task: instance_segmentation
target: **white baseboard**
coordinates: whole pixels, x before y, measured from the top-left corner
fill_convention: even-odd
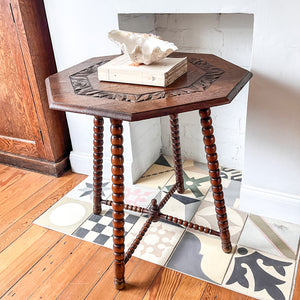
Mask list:
[[[242,184],[241,190],[240,201],[240,209],[247,212],[277,219],[293,223],[300,225],[300,196],[296,195],[287,194],[259,188]]]
[[[71,167],[73,172],[88,175],[92,175],[93,173],[93,157],[84,153],[82,153],[71,151],[70,155],[70,159]],[[132,162],[125,161],[124,164],[124,179],[125,183],[130,184],[134,183],[133,182],[134,174],[132,174]],[[110,156],[109,158],[104,157],[103,160],[103,178],[110,180],[111,176],[111,160]]]

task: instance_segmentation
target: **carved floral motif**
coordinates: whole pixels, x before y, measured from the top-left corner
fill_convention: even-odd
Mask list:
[[[191,84],[185,87],[159,91],[160,92],[151,92],[142,94],[126,93],[120,93],[96,89],[92,86],[88,78],[89,75],[97,72],[98,67],[108,62],[110,60],[103,60],[96,64],[71,75],[69,77],[74,90],[75,94],[116,100],[121,101],[133,102],[133,103],[158,99],[177,96],[204,91],[211,86],[211,84],[219,78],[224,72],[223,70],[212,65],[202,59],[196,58],[188,58],[188,62],[205,72],[204,74]]]

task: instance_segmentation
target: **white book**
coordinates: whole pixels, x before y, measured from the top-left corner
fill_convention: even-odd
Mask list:
[[[137,84],[156,86],[161,86],[165,87],[169,85],[173,82],[178,78],[187,72],[187,58],[171,58],[167,57],[157,62],[155,62],[150,65],[134,65],[127,55],[124,54],[112,60],[105,64],[98,67],[98,79],[101,81],[106,81]]]

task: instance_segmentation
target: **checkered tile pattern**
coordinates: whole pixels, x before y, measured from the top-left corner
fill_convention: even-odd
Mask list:
[[[73,235],[87,241],[99,244],[106,247],[111,248],[113,244],[112,240],[113,232],[113,224],[112,209],[109,209],[105,214],[101,215],[95,215],[93,214],[78,228],[76,230],[72,235]],[[125,235],[137,221],[140,217],[126,212],[124,214],[125,225],[124,226],[125,231]]]

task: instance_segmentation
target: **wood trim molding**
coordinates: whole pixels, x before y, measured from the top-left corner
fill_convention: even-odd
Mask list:
[[[266,189],[248,185],[242,184],[241,188],[240,203],[239,208],[244,211],[255,214],[262,215],[272,218],[278,219],[300,225],[300,221],[299,217],[300,213],[300,196],[296,196],[291,194],[282,193],[271,190]]]
[[[69,158],[65,157],[55,162],[51,162],[44,160],[36,158],[27,157],[15,154],[0,151],[0,163],[15,166],[21,168],[27,169],[58,177],[70,168]]]

